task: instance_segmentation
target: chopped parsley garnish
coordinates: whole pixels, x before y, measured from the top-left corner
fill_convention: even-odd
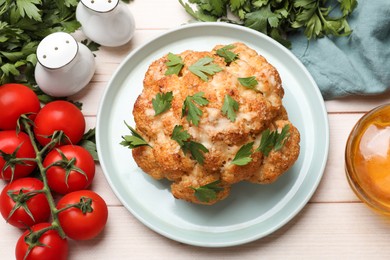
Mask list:
[[[169,53],[167,57],[168,59],[168,60],[165,64],[168,68],[166,72],[165,71],[165,75],[170,75],[174,74],[179,75],[180,72],[184,65],[183,61],[181,57],[172,53]]]
[[[190,152],[192,157],[200,164],[203,165],[204,161],[204,153],[206,153],[210,151],[204,146],[200,143],[190,140],[191,136],[187,131],[182,128],[184,127],[180,125],[176,125],[173,130],[171,137],[171,139],[176,141],[180,146],[184,153]]]
[[[123,141],[120,144],[131,149],[132,149],[143,146],[146,146],[153,147],[147,143],[142,136],[138,133],[129,125],[125,122],[126,125],[131,132],[131,135],[122,136]]]
[[[219,192],[224,190],[225,189],[219,186],[221,182],[222,181],[218,180],[202,186],[201,186],[197,188],[191,187],[195,192],[194,194],[195,196],[199,201],[207,203],[211,201],[216,199]]]
[[[275,130],[276,131],[271,131],[268,129],[264,131],[263,131],[259,147],[255,150],[262,152],[265,156],[268,156],[269,152],[273,149],[276,151],[280,150],[283,147],[289,136],[289,131],[290,125],[285,125],[282,130],[280,134]]]
[[[171,139],[176,141],[181,147],[183,146],[185,141],[189,140],[191,137],[191,135],[185,130],[183,130],[183,126],[180,125],[176,125],[173,130],[171,137]]]
[[[182,109],[182,117],[186,116],[188,122],[192,122],[195,126],[198,126],[201,117],[203,113],[202,110],[197,107],[197,105],[200,106],[204,106],[208,104],[209,102],[204,96],[204,92],[199,92],[191,96],[187,96],[184,102]]]
[[[252,150],[254,143],[253,141],[242,146],[236,154],[234,158],[231,162],[233,164],[241,166],[245,165],[252,161],[251,154],[252,156]]]
[[[171,91],[172,92],[162,93],[157,93],[155,99],[152,99],[152,104],[155,112],[155,116],[156,116],[170,109],[171,108],[171,104],[173,97],[173,92]]]
[[[234,122],[236,119],[236,112],[238,111],[239,107],[239,106],[238,102],[233,99],[230,95],[226,94],[224,98],[224,100],[222,108],[222,113],[227,116],[230,121]]]
[[[254,88],[258,85],[258,81],[257,81],[255,76],[251,76],[251,77],[242,78],[238,78],[239,83],[243,86],[250,89],[257,90]]]
[[[235,47],[234,45],[227,45],[221,48],[216,51],[217,55],[223,58],[224,58],[225,62],[228,64],[238,59],[238,54],[235,53],[229,50],[236,48]]]
[[[271,150],[277,151],[281,149],[285,144],[289,136],[289,131],[290,125],[285,125],[279,134],[277,130],[271,131],[267,129],[263,131],[259,147],[254,151],[252,152],[254,142],[248,143],[242,146],[236,154],[234,158],[230,163],[241,166],[245,165],[252,161],[251,155],[255,152],[262,152],[264,156],[268,156]]]
[[[218,72],[222,71],[223,69],[216,64],[211,62],[215,59],[209,57],[200,58],[197,62],[187,68],[191,71],[191,72],[199,77],[204,81],[208,81],[208,75],[213,75]]]

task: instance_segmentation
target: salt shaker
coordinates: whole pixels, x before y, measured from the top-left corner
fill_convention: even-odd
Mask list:
[[[62,32],[55,32],[45,37],[39,44],[36,51],[38,62],[35,68],[35,78],[38,85],[41,89],[45,93],[55,97],[63,97],[72,95],[78,92],[82,89],[89,83],[93,76],[95,71],[95,60],[93,54],[85,45],[78,42],[70,34]]]
[[[76,11],[76,17],[82,26],[82,30],[87,37],[93,41],[103,46],[115,47],[123,45],[130,41],[134,34],[135,30],[135,21],[132,14],[126,5],[118,0],[81,0],[78,5]]]

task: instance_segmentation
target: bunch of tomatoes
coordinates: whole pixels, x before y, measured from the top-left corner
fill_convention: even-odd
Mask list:
[[[94,159],[90,152],[78,144],[83,138],[85,131],[85,119],[79,108],[69,101],[59,100],[50,102],[41,107],[40,101],[34,91],[26,86],[19,84],[5,84],[0,87],[0,178],[8,182],[0,194],[0,213],[8,223],[18,228],[26,230],[17,241],[15,251],[16,259],[66,259],[68,254],[68,238],[76,240],[85,240],[94,238],[102,231],[107,221],[108,211],[105,201],[96,193],[88,189],[95,175],[95,164]]]

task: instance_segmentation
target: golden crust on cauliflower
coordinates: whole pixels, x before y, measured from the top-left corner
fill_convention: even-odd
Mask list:
[[[284,92],[278,71],[263,57],[244,44],[237,41],[229,51],[238,55],[236,60],[228,62],[216,53],[224,45],[219,45],[209,52],[185,51],[176,55],[182,58],[183,67],[178,74],[166,75],[168,54],[153,62],[147,71],[144,80],[144,89],[137,99],[133,111],[137,132],[151,145],[133,148],[133,157],[142,170],[156,179],[166,178],[173,182],[171,186],[172,194],[177,198],[196,203],[212,204],[227,197],[232,184],[242,181],[264,184],[273,182],[291,167],[298,158],[300,147],[300,134],[288,119],[287,113],[282,104]],[[171,137],[176,126],[180,126],[191,136],[190,140],[203,145],[208,152],[202,152],[204,161],[196,160],[192,154]],[[283,146],[265,153],[256,149],[260,144],[263,133],[266,129],[280,133],[287,124],[289,133],[283,141]],[[187,97],[201,92],[208,103],[199,107],[201,114],[197,125],[187,119],[183,111],[183,105]],[[212,57],[212,63],[222,69],[213,75],[208,75],[206,82],[188,68],[204,57]],[[173,95],[170,108],[157,116],[152,103],[158,93],[167,93],[171,91]],[[242,146],[253,142],[249,163],[242,165],[233,164],[232,161]],[[222,112],[225,99],[227,95],[238,103],[235,120],[231,120]],[[219,185],[216,196],[200,201],[197,191],[211,183]],[[254,87],[248,88],[242,85],[237,78],[255,77],[257,83]]]

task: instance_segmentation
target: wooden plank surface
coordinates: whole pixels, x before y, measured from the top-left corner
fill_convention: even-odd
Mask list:
[[[390,102],[389,94],[372,97],[350,97],[326,102],[330,127],[330,145],[329,156],[323,178],[316,192],[304,209],[291,221],[281,228],[267,237],[251,243],[235,247],[218,249],[193,247],[170,240],[152,231],[143,225],[123,207],[110,188],[99,165],[96,166],[97,172],[92,188],[104,198],[109,206],[109,220],[104,232],[94,240],[80,242],[70,241],[70,259],[213,259],[369,259],[390,259],[390,225],[389,220],[373,212],[360,202],[348,186],[344,170],[344,151],[349,132],[363,113],[379,105]],[[91,82],[86,89],[71,98],[83,102],[83,112],[86,118],[88,128],[94,127],[99,104],[108,82],[117,68],[129,53],[146,42],[170,29],[187,22],[191,19],[181,6],[177,0],[135,0],[129,6],[135,17],[137,25],[136,33],[131,42],[118,48],[102,48],[96,54],[97,70]],[[10,226],[0,219],[0,259],[14,259],[14,247],[21,231]],[[75,36],[80,39],[84,36],[79,32]],[[0,182],[1,189],[6,182]]]

